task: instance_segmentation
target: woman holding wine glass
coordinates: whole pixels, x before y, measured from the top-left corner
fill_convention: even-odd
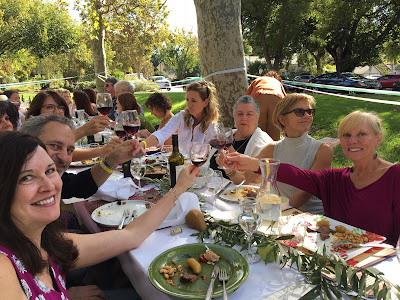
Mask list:
[[[179,151],[183,154],[189,155],[192,142],[209,142],[210,138],[207,133],[207,130],[217,122],[219,115],[215,87],[210,83],[204,81],[202,82],[194,82],[187,87],[186,92],[186,101],[187,105],[186,109],[173,116],[165,126],[161,129],[156,131],[142,142],[141,141],[141,146],[145,148],[159,144],[163,144],[173,133],[178,132],[179,138]]]
[[[129,111],[135,110],[140,113],[140,108],[138,104],[134,95],[130,93],[121,93],[117,98],[117,114],[121,114],[124,111],[130,110]],[[139,130],[147,129],[151,134],[155,131],[154,126],[145,117],[140,114],[139,115],[139,120],[140,122],[139,127],[140,125]],[[135,132],[133,135],[137,134]]]
[[[240,97],[236,102],[233,108],[233,112],[235,127],[238,129],[229,129],[225,130],[223,136],[224,142],[221,148],[225,148],[229,153],[236,152],[244,154],[252,157],[256,157],[264,147],[273,141],[266,132],[263,131],[257,126],[260,115],[260,110],[258,104],[251,96],[246,95]],[[244,174],[239,174],[234,170],[227,167],[222,172],[225,178],[232,180],[235,184],[241,182],[244,178]],[[220,168],[219,167],[218,163],[222,165],[222,158],[217,158],[211,155],[210,163],[210,167],[215,170]]]

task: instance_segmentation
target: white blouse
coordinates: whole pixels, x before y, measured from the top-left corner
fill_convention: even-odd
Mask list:
[[[214,122],[211,123],[205,132],[206,133],[201,132],[199,123],[193,130],[192,126],[194,122],[194,118],[191,118],[190,123],[190,128],[186,127],[184,121],[184,110],[173,116],[163,128],[154,132],[153,134],[158,140],[159,144],[163,144],[172,134],[178,131],[179,151],[183,154],[190,155],[191,146],[193,142],[208,143],[211,137],[208,133],[210,126],[214,126]]]

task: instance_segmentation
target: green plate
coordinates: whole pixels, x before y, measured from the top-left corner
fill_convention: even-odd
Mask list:
[[[193,274],[191,270],[186,264],[186,260],[191,257],[198,259],[206,250],[206,246],[220,256],[219,266],[226,269],[230,279],[226,283],[227,292],[233,292],[242,285],[248,277],[249,271],[249,265],[245,258],[237,251],[231,248],[214,244],[205,244],[197,243],[179,246],[168,250],[162,253],[155,258],[150,265],[148,271],[148,276],[151,283],[159,290],[164,293],[177,297],[189,299],[204,299],[210,282],[213,265],[205,263],[200,263],[202,268],[199,278],[199,279],[192,283],[181,283],[178,276],[173,277],[176,287],[169,284],[160,272],[160,270],[165,264],[175,267],[181,264],[184,271]],[[216,280],[214,284],[214,290],[213,297],[218,297],[223,295],[222,283]],[[200,277],[202,274],[207,277],[205,281]],[[172,262],[173,258],[178,262],[175,266]]]

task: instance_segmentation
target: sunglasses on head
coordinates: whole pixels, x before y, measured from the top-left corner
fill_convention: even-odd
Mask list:
[[[283,114],[284,115],[286,115],[290,113],[294,112],[297,117],[303,117],[306,112],[310,116],[314,116],[316,111],[316,109],[306,109],[300,108],[296,108],[292,110]]]

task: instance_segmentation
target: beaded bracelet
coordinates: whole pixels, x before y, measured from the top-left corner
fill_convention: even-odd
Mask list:
[[[232,172],[228,173],[225,174],[229,177],[236,175],[234,174],[236,174],[236,170],[232,170]]]

